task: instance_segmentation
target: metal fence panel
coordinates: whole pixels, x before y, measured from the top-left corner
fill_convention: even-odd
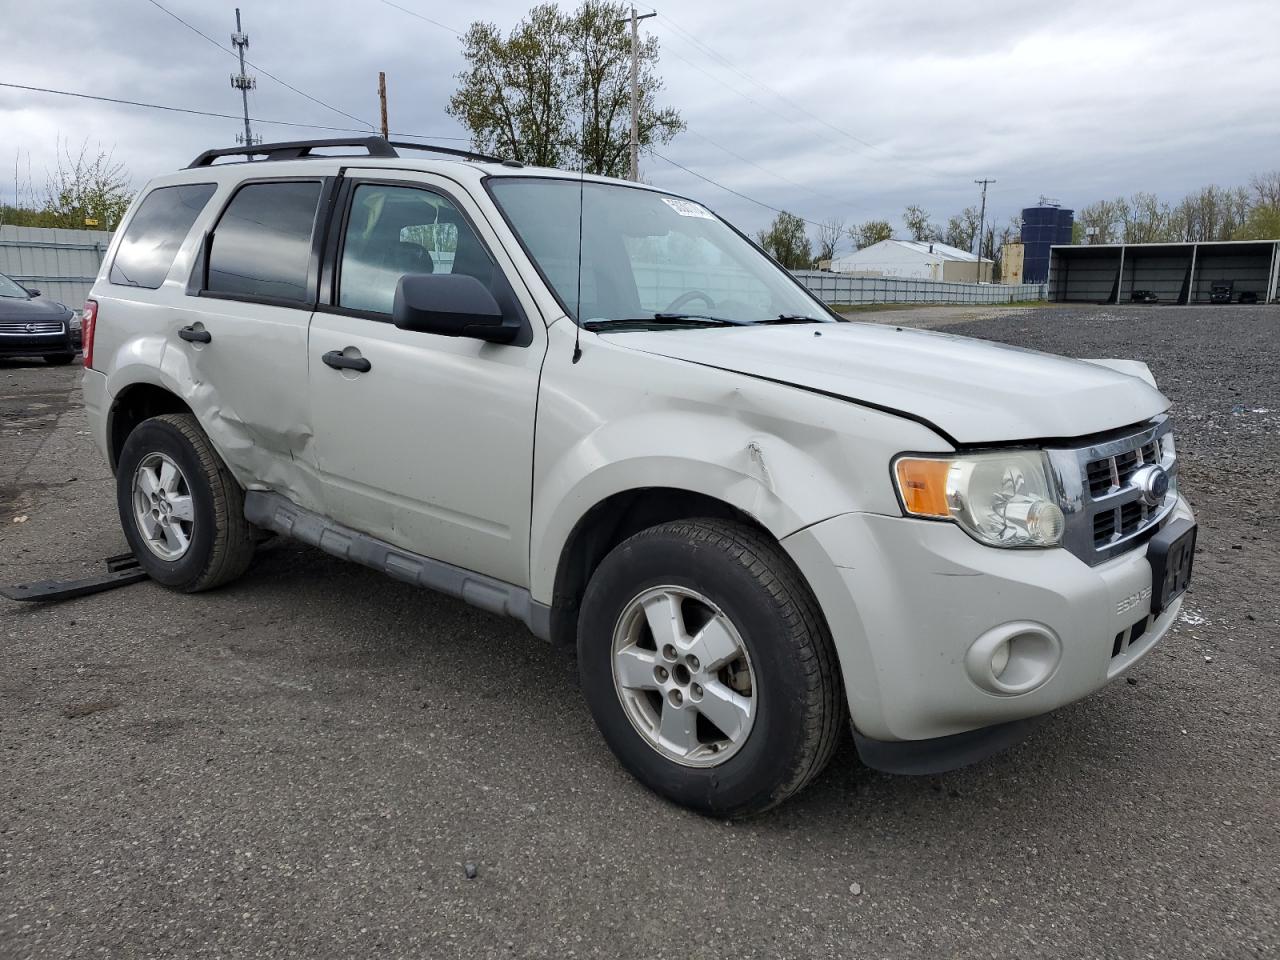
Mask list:
[[[863,277],[819,271],[793,271],[794,275],[825,303],[854,305],[886,303],[992,304],[1045,299],[1047,287],[1043,284],[1001,285],[883,277]]]
[[[105,231],[28,227],[0,225],[0,272],[27,286],[40,289],[43,296],[59,301],[76,310],[80,309],[98,272],[113,234]]]

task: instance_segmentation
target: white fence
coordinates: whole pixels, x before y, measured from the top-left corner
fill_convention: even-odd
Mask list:
[[[793,271],[794,275],[825,303],[834,304],[925,303],[970,304],[992,304],[1045,299],[1047,294],[1046,284],[1001,285],[935,281],[896,278],[862,277],[819,271]]]
[[[39,288],[43,296],[59,301],[74,310],[80,310],[93,283],[111,239],[111,233],[104,231],[26,227],[6,225],[0,227],[0,272],[29,288]]]

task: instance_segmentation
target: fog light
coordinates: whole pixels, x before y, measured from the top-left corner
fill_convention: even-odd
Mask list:
[[[1055,673],[1061,658],[1061,640],[1047,625],[1026,621],[1005,623],[989,630],[972,643],[965,655],[964,662],[966,672],[977,686],[990,693],[1003,696],[1012,696],[1028,693],[1044,685]]]

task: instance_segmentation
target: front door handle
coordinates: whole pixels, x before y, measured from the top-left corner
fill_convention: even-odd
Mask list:
[[[334,350],[325,353],[322,358],[325,364],[336,369],[348,369],[363,373],[371,369],[370,361],[362,357],[352,357],[344,355],[341,351]]]
[[[210,343],[212,338],[210,333],[206,330],[198,330],[189,325],[179,329],[178,334],[179,338],[187,342],[206,344]]]

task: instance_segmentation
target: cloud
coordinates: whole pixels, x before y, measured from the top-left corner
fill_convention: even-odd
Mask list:
[[[1029,4],[994,0],[977,10],[954,4],[904,4],[898,0],[794,6],[750,0],[675,5],[663,0],[659,17],[643,22],[662,42],[663,101],[681,109],[691,130],[660,151],[672,160],[743,193],[817,221],[835,215],[851,222],[879,216],[897,224],[904,205],[919,201],[940,220],[978,199],[974,178],[995,177],[987,205],[998,223],[1045,193],[1073,206],[1145,188],[1173,198],[1210,181],[1232,186],[1278,164],[1280,133],[1273,122],[1275,63],[1266,43],[1247,41],[1280,33],[1280,4],[1221,0],[1210,9],[1190,0]],[[259,75],[250,105],[255,117],[356,128],[342,112],[376,123],[376,72],[387,71],[392,130],[441,137],[466,136],[443,112],[461,64],[458,37],[380,2],[292,1],[242,7],[251,61],[337,109],[333,111]],[[229,84],[237,62],[145,0],[110,4],[10,1],[8,43],[0,80],[238,115],[239,95]],[[0,88],[0,196],[12,196],[14,155],[41,186],[58,138],[102,144],[126,164],[137,183],[185,164],[204,148],[234,143],[238,121],[165,113]],[[652,156],[642,168],[648,181],[701,199],[751,231],[771,220],[772,213],[718,189]],[[421,0],[396,1],[459,30],[479,18],[509,27],[528,9],[528,3],[490,0],[444,9]],[[228,47],[234,9],[188,0],[160,0],[173,12]],[[254,130],[271,140],[332,133],[262,123]]]

